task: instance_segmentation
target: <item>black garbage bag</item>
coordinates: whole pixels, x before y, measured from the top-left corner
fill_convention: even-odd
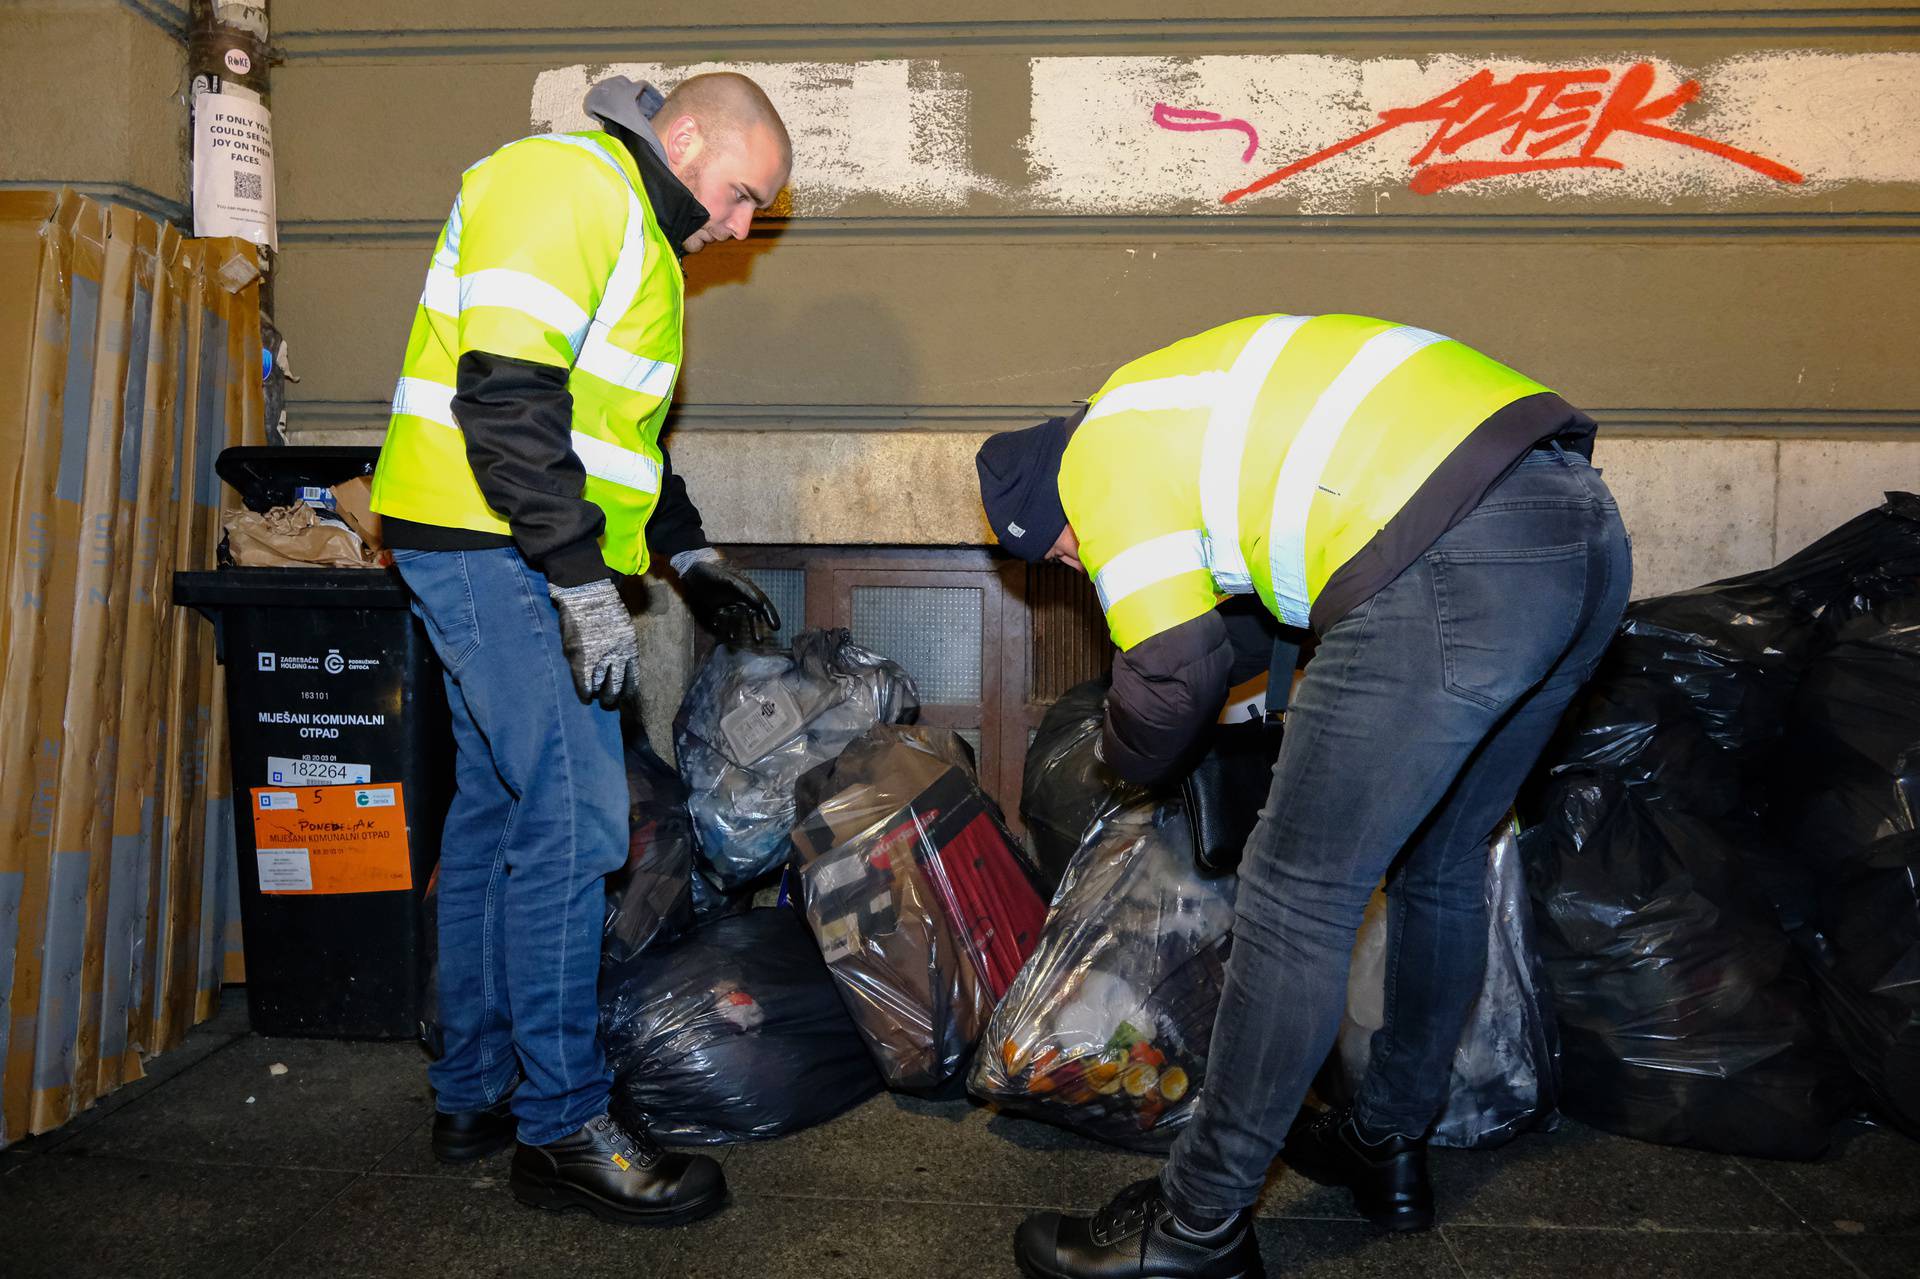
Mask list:
[[[1818,655],[1799,688],[1795,705],[1796,779],[1788,794],[1796,853],[1812,870],[1820,889],[1813,968],[1837,1040],[1882,1114],[1912,1135],[1920,1136],[1920,575],[1868,584],[1847,602],[1846,615],[1833,624],[1833,643]]]
[[[1825,1038],[1806,965],[1743,864],[1748,852],[1773,837],[1760,822],[1723,815],[1700,816],[1605,769],[1563,766],[1549,782],[1542,819],[1522,836],[1539,953],[1553,999],[1562,1048],[1561,1109],[1596,1126],[1640,1139],[1764,1157],[1813,1158],[1827,1150],[1835,1125],[1852,1107],[1852,1082]],[[1651,746],[1702,730],[1685,722],[1664,725]]]
[[[1020,812],[1038,868],[1050,892],[1056,889],[1090,826],[1101,812],[1131,796],[1146,794],[1118,776],[1096,756],[1110,679],[1103,677],[1074,686],[1047,710],[1025,757]]]
[[[969,1091],[1004,1108],[1131,1148],[1164,1152],[1190,1120],[1206,1073],[1213,1022],[1218,1009],[1234,917],[1235,877],[1202,875],[1196,867],[1188,822],[1177,801],[1158,804],[1131,791],[1128,798],[1095,815],[1053,901],[1037,948],[994,1013],[969,1078]]]
[[[920,707],[914,682],[898,664],[854,644],[846,630],[803,631],[790,650],[719,646],[702,667],[683,701],[675,722],[676,754],[690,791],[689,803],[705,868],[720,889],[733,892],[776,870],[785,859],[796,812],[795,785],[804,772],[836,757],[845,746],[877,723],[909,722]]]
[[[1517,830],[1506,822],[1489,843],[1486,878],[1488,951],[1485,975],[1454,1055],[1447,1101],[1430,1139],[1437,1146],[1489,1149],[1553,1118],[1560,1076],[1557,1026],[1535,950],[1534,930]],[[1369,905],[1350,964],[1348,1006],[1336,1046],[1349,1094],[1358,1088],[1373,1054],[1374,1040],[1384,1023],[1384,993],[1389,935],[1388,898],[1380,892]]]
[[[634,734],[627,739],[626,764],[630,809],[629,857],[624,867],[608,876],[603,952],[610,961],[628,958],[654,944],[670,941],[694,926],[694,840],[691,816],[687,808],[687,788],[676,773],[651,750],[644,737]]]
[[[790,909],[762,908],[712,921],[675,943],[602,964],[600,1029],[614,1079],[611,1107],[616,1117],[672,1145],[702,1145],[775,1137],[826,1121],[880,1090],[881,1080],[804,923]]]
[[[1630,605],[1620,633],[1533,776],[1522,811],[1539,825],[1528,832],[1529,878],[1543,958],[1563,1034],[1564,1109],[1630,1135],[1750,1154],[1808,1158],[1826,1148],[1834,1123],[1852,1106],[1857,1086],[1821,1030],[1838,989],[1831,932],[1823,923],[1846,879],[1807,850],[1846,826],[1844,788],[1828,787],[1818,800],[1812,784],[1823,772],[1806,749],[1807,682],[1847,625],[1920,571],[1920,497],[1898,493],[1772,569]]]

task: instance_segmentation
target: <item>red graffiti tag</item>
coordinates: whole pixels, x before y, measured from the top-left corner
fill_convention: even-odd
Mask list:
[[[1778,162],[1719,141],[1661,124],[1701,93],[1698,81],[1688,80],[1672,92],[1650,100],[1656,75],[1652,63],[1641,61],[1615,77],[1610,68],[1520,74],[1503,81],[1484,68],[1450,91],[1416,106],[1380,111],[1381,123],[1322,150],[1288,164],[1223,197],[1226,204],[1251,195],[1405,125],[1434,124],[1434,132],[1408,162],[1416,169],[1408,187],[1416,193],[1430,194],[1476,180],[1511,174],[1575,168],[1623,169],[1623,162],[1598,154],[1614,134],[1634,134],[1695,149],[1749,168],[1781,183],[1802,183],[1804,175]],[[1497,158],[1455,158],[1466,147],[1504,132]],[[1600,90],[1612,80],[1610,93]]]
[[[1258,149],[1258,136],[1254,126],[1244,119],[1226,119],[1217,113],[1205,110],[1179,108],[1163,103],[1156,103],[1153,109],[1153,120],[1158,126],[1172,131],[1195,132],[1226,129],[1243,132],[1248,141],[1241,157],[1243,162],[1250,161]]]

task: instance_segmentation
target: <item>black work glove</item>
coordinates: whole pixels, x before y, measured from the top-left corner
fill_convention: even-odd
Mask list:
[[[680,574],[686,601],[697,623],[720,639],[731,644],[763,643],[780,629],[781,620],[773,602],[755,582],[715,554],[689,563]]]
[[[550,596],[558,608],[564,652],[582,702],[598,701],[603,708],[615,709],[624,697],[637,698],[639,693],[637,637],[630,613],[611,579],[604,579],[566,588],[549,584]]]

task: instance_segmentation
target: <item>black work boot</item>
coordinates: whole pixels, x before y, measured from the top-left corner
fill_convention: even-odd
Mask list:
[[[1017,1264],[1030,1279],[1260,1279],[1265,1274],[1249,1209],[1208,1231],[1197,1230],[1176,1218],[1164,1199],[1157,1177],[1132,1184],[1091,1218],[1043,1212],[1027,1219],[1016,1233],[1014,1251]]]
[[[485,1109],[453,1113],[435,1112],[431,1132],[432,1152],[439,1161],[450,1163],[464,1163],[484,1158],[507,1148],[514,1140],[517,1125],[506,1100]]]
[[[1428,1229],[1433,1223],[1434,1212],[1425,1141],[1394,1136],[1375,1142],[1364,1139],[1355,1125],[1350,1108],[1316,1112],[1302,1111],[1291,1129],[1281,1156],[1290,1168],[1321,1184],[1344,1186],[1352,1191],[1357,1209],[1375,1225],[1394,1233]]]
[[[570,1136],[539,1147],[518,1143],[512,1164],[510,1183],[516,1199],[533,1206],[559,1210],[583,1208],[602,1220],[626,1224],[665,1226],[684,1224],[713,1213],[725,1204],[727,1190],[719,1164],[708,1156],[667,1153],[644,1134],[633,1135],[603,1113]]]

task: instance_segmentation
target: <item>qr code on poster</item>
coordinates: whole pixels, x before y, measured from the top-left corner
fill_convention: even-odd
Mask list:
[[[242,200],[259,200],[263,198],[263,175],[258,173],[234,172],[234,198]]]

